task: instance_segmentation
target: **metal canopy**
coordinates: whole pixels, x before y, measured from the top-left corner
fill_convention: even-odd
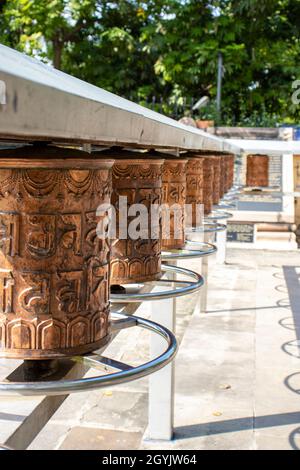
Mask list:
[[[228,143],[231,143],[242,149],[242,152],[246,154],[276,155],[289,154],[300,154],[300,141],[294,141],[272,140],[259,140],[237,139],[226,139]]]
[[[112,145],[131,145],[135,146],[197,150],[212,150],[236,153],[240,150],[237,146],[195,128],[186,126],[174,120],[129,101],[111,93],[66,74],[5,46],[0,44],[0,104],[0,140],[35,140]]]

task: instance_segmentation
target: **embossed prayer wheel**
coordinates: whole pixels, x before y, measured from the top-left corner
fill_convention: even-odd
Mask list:
[[[97,237],[96,230],[99,219],[96,215],[96,210],[100,203],[109,203],[111,194],[111,168],[114,161],[91,158],[88,153],[40,145],[0,151],[0,260],[1,264],[0,281],[1,288],[0,305],[0,356],[24,359],[51,359],[64,356],[84,354],[104,346],[110,338],[108,289],[109,263],[109,241]]]
[[[228,154],[229,155],[225,155],[225,192],[228,192],[232,185],[232,179],[231,181],[232,175],[232,155]]]
[[[220,197],[222,198],[224,195],[226,191],[226,157],[225,155],[221,155],[220,157],[221,161],[221,167],[220,186]]]
[[[110,281],[111,285],[116,285],[152,281],[161,278],[161,218],[155,216],[160,211],[151,212],[151,206],[159,207],[161,202],[162,182],[162,173],[163,159],[147,157],[146,153],[117,150],[112,150],[104,153],[115,159],[112,172],[112,203],[116,209],[116,239],[111,246]],[[135,214],[131,215],[128,211],[133,204],[145,205],[148,215],[148,227],[142,237],[132,238],[129,232],[130,224],[136,218]],[[126,197],[127,213],[127,226],[121,229],[126,232],[121,235],[119,219],[120,212],[120,196]],[[123,209],[121,214],[122,226],[125,222],[122,218]]]
[[[227,193],[229,191],[230,187],[230,159],[229,155],[226,155],[225,160],[225,192]]]
[[[192,226],[197,228],[197,225],[200,225],[201,221],[197,220],[197,209],[203,202],[203,159],[195,157],[188,156],[188,162],[186,166],[186,204],[190,204],[192,207]]]
[[[213,158],[214,177],[213,184],[213,204],[217,205],[219,203],[220,199],[220,195],[221,175],[221,160],[219,156],[217,156]]]
[[[166,210],[163,210],[162,217],[162,249],[170,250],[171,249],[182,249],[185,245],[185,221],[184,217],[186,198],[186,167],[188,160],[176,158],[166,158],[163,166],[162,179],[162,204],[166,206]]]
[[[210,156],[205,156],[207,157],[203,157],[203,193],[204,213],[205,215],[209,214],[212,210],[213,200],[213,196],[214,174],[214,157]]]
[[[233,186],[234,182],[234,162],[235,160],[234,155],[229,155],[228,160],[229,158],[229,189]]]

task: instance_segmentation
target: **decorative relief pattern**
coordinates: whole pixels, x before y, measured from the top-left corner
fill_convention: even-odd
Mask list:
[[[226,181],[226,190],[229,191],[229,190],[232,186],[234,182],[234,155],[230,154],[227,157],[227,162]]]
[[[231,155],[230,158],[230,187],[232,187],[234,183],[234,177],[235,163],[235,159],[234,155]]]
[[[204,157],[203,160],[203,188],[204,211],[204,214],[208,214],[211,212],[213,203],[213,195],[214,173],[214,157]]]
[[[64,199],[70,195],[78,199],[84,196],[87,192],[90,194],[104,197],[109,195],[111,182],[110,180],[111,176],[109,170],[102,170],[102,175],[96,170],[33,170],[15,169],[13,170],[6,170],[2,179],[0,176],[0,198],[4,198],[13,195],[21,199],[28,196],[35,198],[45,198],[58,192],[57,197]]]
[[[0,314],[8,314],[13,312],[13,292],[14,280],[12,276],[12,273],[8,271],[6,272],[1,270],[0,275]]]
[[[118,161],[114,164],[113,169],[113,180],[123,179],[130,180],[128,179],[145,180],[161,180],[162,174],[162,169],[160,165],[150,163],[146,160],[142,160],[130,164],[127,160],[124,164]]]
[[[216,156],[213,160],[214,177],[213,184],[213,204],[218,204],[220,199],[220,188],[221,168],[221,161],[220,157]]]
[[[178,206],[179,212],[177,215],[173,210],[162,214],[162,249],[181,249],[185,244],[185,231],[184,208],[186,201],[186,170],[187,160],[182,160],[178,162],[178,159],[167,159],[163,165],[162,188],[162,204],[166,204],[170,207],[175,204]]]
[[[19,214],[7,213],[0,213],[0,249],[4,255],[15,256],[19,254],[19,241],[20,227]]]
[[[197,224],[197,213],[196,209],[199,204],[203,204],[203,158],[189,158],[186,168],[186,203],[192,205],[192,224],[195,228]]]
[[[50,308],[50,275],[45,273],[41,274],[31,272],[33,273],[19,273],[21,280],[19,290],[16,285],[16,290],[18,290],[17,301],[17,310],[24,314],[28,313],[34,316],[37,316],[45,314],[49,314]]]
[[[27,215],[26,226],[28,227],[28,231],[25,235],[25,242],[26,248],[32,257],[37,258],[37,259],[50,257],[56,254],[58,247],[67,250],[72,250],[73,253],[78,256],[82,254],[82,215],[79,213],[75,214],[58,214],[54,215],[42,214]]]
[[[103,159],[97,170],[34,169],[22,170],[13,168],[9,170],[0,170],[0,323],[0,355],[26,359],[50,358],[73,354],[81,354],[98,348],[109,339],[109,299],[108,292],[110,244],[108,240],[100,240],[97,236],[96,228],[100,218],[95,215],[99,203],[110,203],[111,187],[111,171]],[[5,209],[13,207],[13,212]]]
[[[226,191],[226,157],[227,156],[223,155],[219,158],[221,158],[221,168],[220,187],[220,197],[222,198],[224,195]]]
[[[125,160],[118,159],[114,165],[112,173],[113,187],[112,202],[116,208],[117,230],[117,238],[120,230],[119,224],[119,196],[127,196],[127,210],[131,204],[142,204],[147,207],[149,216],[148,223],[148,232],[146,237],[135,240],[129,238],[125,239],[118,239],[112,244],[111,257],[110,284],[124,284],[132,282],[144,282],[157,279],[161,274],[161,244],[160,240],[161,230],[161,220],[159,219],[157,228],[151,218],[151,206],[155,204],[159,205],[161,201],[162,173],[162,168],[163,160],[151,160],[136,158],[133,153],[132,160],[124,159]],[[151,238],[151,227],[157,231],[158,239]],[[126,221],[128,225],[136,216],[129,216]]]

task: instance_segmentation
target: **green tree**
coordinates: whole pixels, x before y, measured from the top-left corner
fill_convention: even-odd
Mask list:
[[[299,107],[291,103],[292,81],[300,78],[300,2],[296,0],[123,0],[116,1],[102,0],[0,0],[0,38],[1,42],[51,63],[56,67],[94,84],[144,104],[151,102],[154,95],[163,103],[162,110],[171,115],[178,104],[207,95],[211,100],[210,105],[200,111],[200,118],[215,118],[216,77],[218,52],[222,53],[224,64],[222,99],[222,124],[270,125],[283,120],[296,123],[300,116]]]
[[[79,41],[84,31],[88,34],[88,29],[93,25],[96,12],[97,1],[93,0],[52,0],[48,1],[42,0],[10,0],[3,2],[2,13],[2,22],[1,41],[5,44],[13,46],[19,50],[39,57],[45,60],[50,60],[56,68],[61,69],[64,58],[64,53],[67,53],[68,46]]]

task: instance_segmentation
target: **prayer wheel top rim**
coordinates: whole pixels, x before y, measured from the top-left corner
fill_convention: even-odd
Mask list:
[[[218,157],[224,157],[235,156],[232,154],[227,153],[229,152],[222,152],[210,150],[196,150],[198,151],[191,152],[187,152],[182,155],[183,156],[186,158],[202,158],[206,156],[209,157],[213,156]]]
[[[0,169],[17,168],[50,169],[101,169],[113,167],[114,159],[110,158],[96,158],[91,154],[80,150],[43,145],[30,145],[12,149],[0,150]]]
[[[187,164],[189,160],[188,158],[174,157],[171,158],[169,157],[165,159],[165,163],[176,163]]]
[[[118,157],[114,158],[114,164],[122,163],[135,165],[133,164],[148,164],[163,165],[164,161],[164,160],[157,159],[137,158],[124,158],[120,157],[119,159]]]
[[[19,169],[26,168],[26,169],[31,168],[36,170],[49,169],[64,169],[77,170],[108,169],[112,167],[114,163],[114,160],[104,159],[93,160],[77,159],[78,160],[70,159],[55,159],[51,160],[47,159],[29,158],[3,158],[0,153],[0,169],[17,168]]]

